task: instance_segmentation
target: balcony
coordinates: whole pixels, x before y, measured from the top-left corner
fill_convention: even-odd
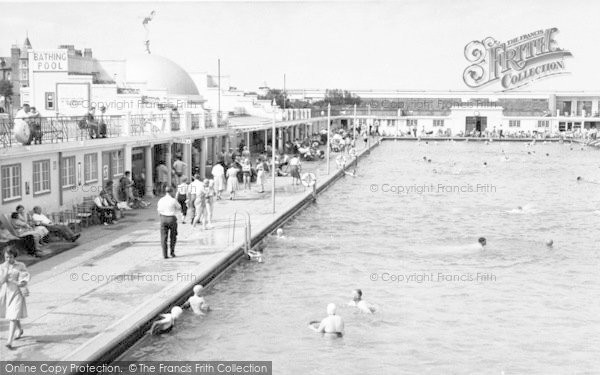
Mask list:
[[[117,116],[96,116],[93,121],[84,116],[40,117],[26,120],[29,125],[31,145],[35,147],[35,143],[48,144],[83,141],[88,139],[103,138],[155,136],[165,134],[193,131],[201,131],[205,129],[216,128],[209,113],[205,114],[193,114],[187,113],[181,114],[173,112],[164,114],[121,115]],[[16,138],[14,121],[7,118],[0,118],[0,148],[7,148],[22,145]]]

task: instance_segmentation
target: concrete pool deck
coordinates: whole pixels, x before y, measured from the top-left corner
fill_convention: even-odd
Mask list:
[[[232,231],[230,223],[234,213],[250,213],[253,244],[257,243],[312,201],[312,189],[299,185],[291,186],[291,177],[278,177],[276,189],[276,214],[271,213],[271,180],[267,180],[264,193],[259,194],[253,185],[253,191],[239,191],[234,201],[226,199],[215,203],[214,228],[208,230],[192,229],[190,224],[179,224],[176,258],[163,259],[160,247],[159,225],[155,205],[145,210],[134,211],[135,223],[98,228],[107,234],[28,267],[32,277],[29,286],[31,294],[27,299],[28,318],[22,321],[24,336],[13,343],[15,350],[8,350],[2,342],[0,354],[3,361],[70,361],[103,362],[113,360],[146,330],[150,321],[173,305],[180,303],[189,295],[192,286],[200,282],[205,285],[243,257],[244,234],[243,215],[238,215],[238,227]],[[345,174],[331,160],[330,174],[326,175],[326,162],[320,161],[303,163],[303,172],[313,172],[317,178],[317,192]],[[3,320],[0,324],[1,340],[6,340],[8,322]],[[359,157],[368,153],[366,149],[359,149]],[[379,144],[372,141],[371,149]]]

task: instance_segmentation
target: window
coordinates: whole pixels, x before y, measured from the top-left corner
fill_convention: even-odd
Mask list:
[[[115,151],[111,152],[112,166],[112,173],[113,177],[116,177],[123,174],[124,172],[124,157],[123,152],[119,150],[120,151]]]
[[[436,127],[443,127],[444,125],[444,120],[442,119],[434,119],[433,122],[433,126]]]
[[[98,178],[98,155],[94,153],[89,154],[84,154],[84,183],[97,182]]]
[[[509,127],[520,127],[520,120],[509,120]]]
[[[46,92],[45,95],[45,109],[48,110],[53,110],[55,109],[54,104],[54,92]]]
[[[21,197],[21,164],[14,164],[14,165],[1,166],[2,202],[7,202],[20,199]]]
[[[61,169],[62,176],[61,177],[61,187],[66,188],[71,187],[76,185],[75,176],[75,155],[70,157],[66,157],[62,158]]]
[[[407,126],[414,127],[412,126],[417,126],[417,119],[410,119],[408,120],[407,121]]]
[[[45,160],[41,161],[35,161],[33,164],[33,193],[34,195],[46,193],[50,193],[50,160]]]
[[[550,121],[548,120],[538,120],[538,128],[549,128]]]

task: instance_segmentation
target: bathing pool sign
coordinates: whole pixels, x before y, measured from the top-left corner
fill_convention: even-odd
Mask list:
[[[536,80],[556,75],[567,74],[564,59],[572,56],[570,51],[559,48],[555,38],[558,31],[557,27],[556,28],[542,29],[516,37],[505,42],[498,41],[491,37],[486,38],[480,41],[473,41],[466,45],[464,52],[465,58],[471,63],[463,73],[463,79],[466,85],[472,88],[479,88],[493,84],[499,84],[504,91],[510,90],[524,86]]]

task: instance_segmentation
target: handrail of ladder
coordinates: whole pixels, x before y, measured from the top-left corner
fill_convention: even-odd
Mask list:
[[[237,218],[238,213],[240,214],[244,213],[244,222],[245,238],[244,243],[245,247],[245,251],[246,255],[250,250],[251,242],[251,224],[250,215],[246,210],[240,213],[236,210],[233,215],[233,219],[230,216],[230,220],[231,241],[232,245],[235,241],[235,234],[236,230]],[[231,224],[232,219],[234,224]]]

